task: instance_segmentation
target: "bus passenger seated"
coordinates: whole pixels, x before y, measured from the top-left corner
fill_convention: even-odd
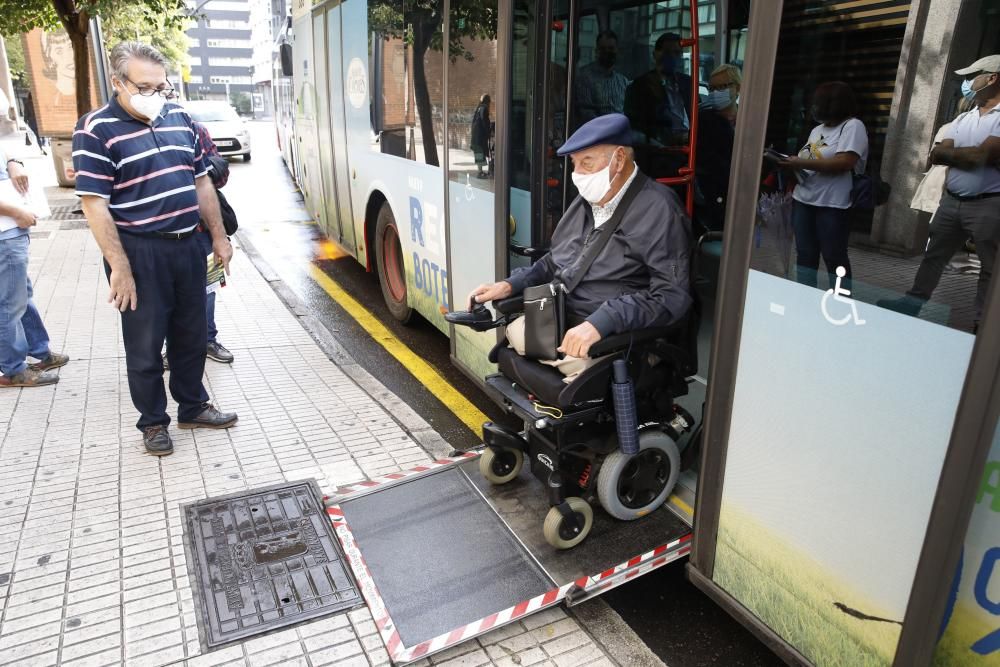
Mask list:
[[[529,268],[519,268],[505,281],[478,286],[468,297],[482,303],[520,294],[526,287],[546,284],[554,279],[558,270],[563,281],[570,282],[587,240],[592,240],[594,231],[610,219],[632,181],[639,179],[639,191],[613,236],[573,291],[566,295],[567,331],[559,349],[566,356],[561,360],[540,362],[557,368],[570,380],[595,361],[588,358],[589,347],[606,336],[647,328],[672,325],[686,314],[691,304],[689,270],[690,223],[674,191],[644,176],[634,163],[629,122],[623,114],[608,114],[582,125],[557,152],[561,156],[570,155],[573,163],[573,181],[581,194],[571,203],[553,233],[550,251]],[[518,353],[524,355],[524,321],[521,317],[507,326],[507,340]]]

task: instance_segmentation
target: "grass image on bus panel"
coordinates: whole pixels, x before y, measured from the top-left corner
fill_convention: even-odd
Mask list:
[[[892,661],[901,628],[887,611],[878,608],[866,595],[833,576],[831,571],[745,513],[724,503],[720,519],[714,580],[782,637],[819,667],[831,667],[849,664],[859,667],[888,666]],[[848,538],[843,548],[853,548]]]

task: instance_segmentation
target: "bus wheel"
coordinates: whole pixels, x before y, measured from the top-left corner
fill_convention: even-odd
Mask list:
[[[378,214],[375,238],[376,261],[381,289],[387,307],[395,319],[404,324],[410,323],[414,310],[407,305],[407,289],[404,264],[398,230],[389,204],[384,202]]]
[[[632,457],[616,450],[606,457],[599,470],[597,487],[600,503],[608,514],[619,520],[634,520],[659,508],[663,503],[677,482],[680,470],[680,455],[674,441],[661,431],[649,430],[640,434],[640,451]]]

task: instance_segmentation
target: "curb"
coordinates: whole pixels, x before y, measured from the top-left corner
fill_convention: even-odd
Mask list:
[[[422,448],[435,459],[445,458],[455,449],[426,422],[426,421],[401,399],[387,389],[381,382],[362,367],[336,339],[320,320],[312,315],[310,310],[304,306],[292,289],[286,285],[248,239],[237,231],[236,237],[247,256],[266,282],[270,285],[284,305],[296,318],[330,360],[385,410],[407,433]]]

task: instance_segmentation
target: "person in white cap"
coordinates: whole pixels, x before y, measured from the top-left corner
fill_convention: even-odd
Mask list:
[[[956,72],[965,78],[962,88],[964,98],[973,102],[973,108],[956,118],[943,141],[931,152],[931,163],[949,167],[945,191],[931,227],[929,242],[912,287],[902,299],[878,301],[878,305],[910,315],[917,315],[922,307],[930,298],[939,281],[945,266],[970,236],[974,239],[981,266],[975,300],[974,330],[978,327],[1000,240],[1000,109],[1000,55],[989,55]]]

